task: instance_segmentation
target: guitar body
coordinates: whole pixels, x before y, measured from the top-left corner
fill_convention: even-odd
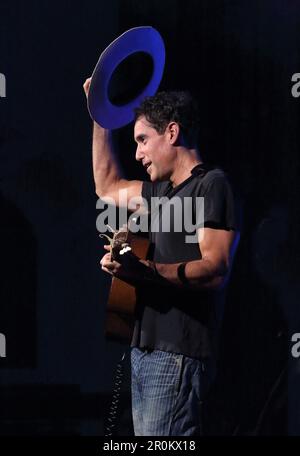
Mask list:
[[[131,342],[134,324],[134,317],[136,302],[136,291],[135,287],[113,276],[111,285],[107,307],[105,330],[105,335],[108,340],[112,340],[127,344]],[[141,237],[131,235],[129,241],[133,253],[141,259],[146,259],[149,246],[149,240]]]

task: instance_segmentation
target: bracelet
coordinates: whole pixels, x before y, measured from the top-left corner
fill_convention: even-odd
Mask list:
[[[187,263],[185,262],[181,263],[180,263],[177,269],[177,274],[178,278],[184,286],[185,285],[189,285],[189,282],[186,276],[185,272],[185,268]]]

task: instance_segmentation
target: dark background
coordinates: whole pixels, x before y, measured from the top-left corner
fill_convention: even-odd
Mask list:
[[[244,227],[229,289],[223,329],[222,352],[219,375],[206,407],[206,433],[228,435],[300,435],[299,361],[291,356],[291,335],[300,331],[300,312],[298,303],[299,233],[298,189],[300,100],[291,96],[292,75],[300,71],[300,12],[298,2],[290,0],[163,0],[135,0],[75,2],[64,0],[54,2],[2,0],[0,6],[0,72],[6,75],[7,97],[0,99],[0,174],[1,238],[0,332],[6,335],[7,358],[0,358],[0,434],[69,434],[102,435],[103,418],[107,412],[116,364],[124,350],[122,345],[104,340],[104,311],[110,280],[101,272],[98,263],[103,252],[95,225],[97,214],[91,163],[91,123],[81,85],[91,73],[102,50],[121,33],[134,26],[152,25],[162,34],[166,48],[166,63],[161,89],[189,89],[198,100],[201,110],[200,150],[205,160],[217,163],[231,173],[244,203]],[[135,160],[131,125],[115,133],[115,143],[127,178],[147,178]],[[129,372],[127,360],[122,388],[118,434],[132,434],[130,415]]]

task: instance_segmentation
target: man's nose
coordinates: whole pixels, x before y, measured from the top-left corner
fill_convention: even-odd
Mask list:
[[[135,158],[137,161],[141,161],[142,160],[144,155],[142,151],[141,150],[140,145],[138,145],[136,149]]]

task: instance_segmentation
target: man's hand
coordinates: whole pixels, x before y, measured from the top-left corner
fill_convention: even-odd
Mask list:
[[[83,87],[86,97],[88,97],[89,90],[91,82],[91,77],[90,77],[87,79],[86,80],[83,85]]]
[[[129,255],[124,254],[124,264],[119,263],[111,258],[111,247],[108,245],[104,245],[104,249],[108,251],[103,257],[100,262],[102,270],[114,276],[131,284],[136,284],[142,282],[142,281],[155,280],[156,276],[156,270],[153,262],[146,260],[141,260],[133,254]]]
[[[121,264],[111,259],[111,249],[110,245],[104,245],[104,249],[108,251],[102,258],[100,262],[100,264],[102,268],[102,270],[112,275],[116,275],[120,269],[121,268]]]

